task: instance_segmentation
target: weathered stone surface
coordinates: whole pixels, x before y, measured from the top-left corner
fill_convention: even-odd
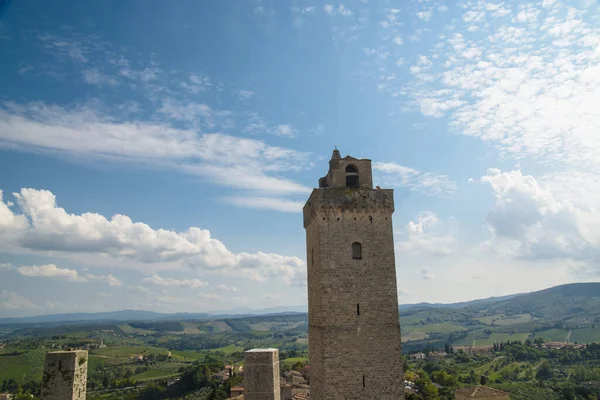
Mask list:
[[[254,349],[244,352],[244,400],[280,400],[279,353],[277,349]]]
[[[86,400],[87,367],[88,357],[88,352],[84,350],[78,350],[76,351],[68,351],[50,352],[46,354],[44,370],[41,389],[41,400]]]
[[[309,354],[312,371],[311,382],[311,400],[350,400],[355,399],[390,400],[404,399],[404,380],[402,366],[400,328],[398,310],[392,219],[394,208],[392,190],[364,188],[361,183],[361,189],[329,188],[314,189],[304,208],[304,222],[307,240],[309,324]],[[363,169],[367,163],[368,178],[358,169],[362,182],[371,182],[370,160],[352,161]],[[362,259],[353,259],[352,244],[361,243]],[[335,182],[344,181],[339,176]],[[330,171],[329,176],[337,174]]]

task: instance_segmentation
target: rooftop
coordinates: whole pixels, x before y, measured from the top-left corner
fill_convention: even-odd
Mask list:
[[[255,352],[274,352],[278,350],[279,349],[272,348],[269,348],[265,349],[253,349],[245,351],[248,353]]]

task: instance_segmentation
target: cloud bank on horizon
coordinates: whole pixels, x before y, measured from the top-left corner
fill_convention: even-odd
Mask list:
[[[211,311],[241,306],[259,308],[306,303],[305,248],[300,211],[319,176],[324,175],[333,145],[352,155],[372,159],[375,183],[396,189],[395,236],[399,302],[446,302],[541,289],[556,284],[597,279],[600,273],[600,113],[600,6],[595,1],[463,1],[453,4],[435,0],[401,2],[366,0],[321,4],[301,2],[293,6],[259,1],[227,8],[217,2],[146,5],[140,1],[117,13],[102,3],[81,6],[67,22],[61,7],[12,2],[0,20],[0,86],[4,88],[0,101],[0,255],[0,316],[138,308],[166,311]]]

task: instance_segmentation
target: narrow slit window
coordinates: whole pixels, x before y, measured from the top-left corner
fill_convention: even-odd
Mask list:
[[[311,266],[314,266],[314,249],[311,249]]]
[[[353,260],[361,260],[362,258],[362,248],[361,243],[357,242],[354,242],[352,245],[352,256]]]
[[[59,361],[58,364],[58,371],[61,371],[62,369],[62,361]]]
[[[360,307],[358,302],[357,305],[357,315],[360,315]]]
[[[363,374],[362,378],[363,382],[362,381],[363,385],[363,389],[365,386],[365,377]]]

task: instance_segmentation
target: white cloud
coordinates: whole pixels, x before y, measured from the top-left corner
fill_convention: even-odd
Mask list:
[[[224,284],[220,284],[216,286],[217,289],[225,291],[238,292],[241,290],[236,287],[230,286],[228,286]]]
[[[201,92],[207,91],[212,85],[210,78],[204,75],[191,73],[189,77],[188,81],[181,81],[180,84],[183,88],[191,93],[195,94]]]
[[[88,50],[86,46],[79,41],[62,38],[52,35],[45,34],[41,35],[38,35],[37,39],[40,40],[46,51],[61,58],[69,58],[75,62],[80,64],[84,64],[88,62],[88,58],[84,55]]]
[[[304,205],[304,203],[302,202],[279,198],[259,197],[227,197],[223,199],[229,203],[240,207],[276,210],[284,212],[301,212]]]
[[[417,217],[417,221],[411,221],[405,226],[406,234],[403,233],[403,240],[396,243],[396,249],[399,254],[405,254],[409,253],[417,255],[447,256],[454,251],[456,244],[455,236],[449,233],[441,234],[436,234],[433,232],[438,226],[440,221],[436,214],[432,212],[422,212]]]
[[[155,274],[150,277],[144,279],[144,282],[153,284],[161,286],[171,286],[180,287],[197,288],[204,287],[208,286],[208,283],[197,279],[184,279],[164,278]]]
[[[433,13],[430,11],[424,11],[422,12],[417,12],[416,14],[419,19],[425,21],[429,21],[431,18]]]
[[[138,70],[133,69],[128,67],[124,67],[119,70],[119,75],[134,80],[140,81],[144,83],[148,83],[158,78],[158,76],[161,71],[161,69],[154,67],[149,67]]]
[[[31,277],[42,277],[62,279],[74,282],[83,282],[98,281],[103,282],[112,286],[122,286],[122,282],[111,274],[107,275],[96,275],[88,273],[83,275],[79,274],[78,270],[64,268],[60,268],[53,264],[46,264],[48,265],[34,266],[22,266],[15,268],[21,275]]]
[[[81,263],[115,264],[144,271],[195,268],[218,273],[240,274],[258,281],[279,277],[286,283],[293,284],[304,279],[304,262],[299,258],[270,253],[231,253],[222,242],[211,237],[210,232],[194,226],[183,232],[152,228],[146,224],[133,221],[125,215],[115,214],[110,220],[99,214],[89,212],[77,215],[68,213],[57,205],[55,196],[47,190],[23,189],[18,193],[14,193],[21,214],[14,213],[0,201],[0,208],[5,207],[10,213],[0,214],[0,237],[7,238],[0,243],[3,252],[30,252],[44,254],[51,251],[54,256],[71,258]],[[79,276],[76,271],[62,269],[52,266],[27,267],[22,271],[30,276],[48,276],[55,275],[74,280],[103,280],[110,284],[118,285],[116,278],[91,275]],[[27,225],[6,223],[20,218],[25,218]],[[154,284],[161,278],[153,277]]]
[[[250,90],[239,90],[235,92],[240,98],[245,100],[255,96],[255,92],[254,92]]]
[[[212,129],[218,126],[223,127],[228,127],[232,125],[231,112],[224,110],[215,110],[206,104],[191,102],[182,102],[171,100],[165,100],[158,112],[163,114],[174,120],[183,121],[189,123],[191,127],[200,128]]]
[[[600,137],[597,133],[600,129],[600,116],[593,104],[600,103],[600,51],[600,29],[586,11],[556,3],[521,3],[513,21],[485,27],[489,34],[464,36],[457,33],[447,38],[445,48],[436,50],[445,71],[423,77],[421,72],[416,74],[413,84],[408,90],[414,101],[414,105],[426,116],[440,117],[448,114],[450,121],[450,129],[457,134],[472,136],[492,145],[502,156],[535,163],[540,167],[570,175],[576,173],[594,175],[600,174]],[[470,21],[483,18],[480,13],[497,13],[504,9],[503,3],[484,6],[473,3],[467,7],[465,28],[471,25]]]
[[[324,7],[324,11],[328,14],[330,15],[334,15],[335,14],[335,10],[333,6],[334,5],[328,4],[327,3]]]
[[[412,190],[422,192],[426,194],[433,195],[450,194],[456,191],[456,183],[445,175],[419,171],[412,168],[393,163],[379,162],[373,163],[373,170],[383,173],[375,177],[381,180],[382,185],[388,185],[402,187],[402,186],[410,188]]]
[[[424,268],[421,270],[422,276],[422,278],[425,280],[435,280],[436,278],[436,277],[433,273],[432,274],[428,268]]]
[[[76,270],[59,268],[53,264],[46,264],[48,265],[36,266],[22,266],[17,268],[18,272],[22,275],[32,277],[46,277],[64,279],[71,281],[82,282],[87,282],[87,279],[80,276]]]
[[[600,210],[595,205],[590,207],[579,207],[567,200],[558,200],[551,191],[539,185],[533,176],[523,174],[519,171],[503,172],[497,169],[491,169],[480,180],[490,185],[494,192],[496,201],[487,217],[487,221],[493,234],[492,239],[483,245],[489,247],[495,247],[506,254],[514,257],[540,259],[568,259],[595,264],[600,254]]]
[[[100,87],[107,86],[118,86],[118,81],[112,77],[105,74],[97,68],[90,68],[92,69],[87,69],[83,71],[83,78],[84,82],[95,85]]]
[[[400,45],[402,45],[404,43],[403,39],[399,36],[395,36],[393,40],[395,44]]]
[[[276,126],[275,126],[273,130],[274,134],[278,135],[279,136],[294,137],[295,136],[297,132],[291,125],[287,124],[281,124]]]
[[[106,275],[102,275],[86,274],[85,277],[88,281],[98,281],[103,282],[111,286],[123,286],[123,283],[117,278],[111,274]]]
[[[338,13],[343,16],[348,17],[346,16],[350,16],[354,13],[352,11],[347,8],[343,5],[339,5],[338,9]]]
[[[0,291],[0,310],[18,310],[35,309],[40,308],[34,304],[30,301],[24,297],[16,293],[8,291],[4,289]]]

